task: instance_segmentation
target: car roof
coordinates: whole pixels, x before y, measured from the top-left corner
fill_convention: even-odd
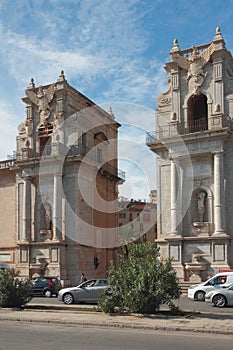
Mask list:
[[[59,278],[56,276],[35,276],[37,277],[32,277],[35,278]]]
[[[224,272],[218,273],[212,277],[223,276],[233,275],[233,271],[231,272],[227,271],[229,272]]]

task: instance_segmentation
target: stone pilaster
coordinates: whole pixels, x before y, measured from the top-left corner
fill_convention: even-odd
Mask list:
[[[214,235],[225,235],[225,226],[223,218],[224,216],[225,211],[225,207],[224,182],[224,175],[223,156],[223,152],[219,152],[214,155],[214,218],[215,228]]]
[[[176,235],[178,234],[177,227],[177,218],[178,214],[177,199],[177,181],[178,183],[177,174],[177,166],[176,162],[178,162],[178,160],[175,161],[172,157],[171,160],[171,235]]]
[[[62,174],[54,174],[54,186],[53,205],[53,240],[59,240],[61,236],[62,226]]]
[[[23,201],[23,232],[22,239],[23,241],[27,241],[31,239],[31,177],[27,176],[24,177],[24,182]]]

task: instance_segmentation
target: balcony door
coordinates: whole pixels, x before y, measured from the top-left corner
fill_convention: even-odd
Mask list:
[[[192,95],[189,100],[188,103],[188,124],[189,132],[194,133],[192,132],[197,132],[203,130],[207,130],[208,128],[208,114],[207,101],[207,97],[203,94],[199,94],[195,95]]]

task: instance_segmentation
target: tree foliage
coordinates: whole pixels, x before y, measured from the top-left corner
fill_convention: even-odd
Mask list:
[[[148,242],[144,243],[138,242],[126,246],[126,250],[120,255],[120,266],[114,266],[112,261],[108,273],[108,277],[110,284],[110,288],[99,302],[100,309],[105,312],[113,312],[117,310],[119,312],[126,312],[148,314],[152,314],[159,310],[161,304],[167,304],[173,311],[175,307],[172,300],[180,297],[181,293],[175,271],[172,266],[171,260],[161,260],[159,254],[159,250],[156,244]]]
[[[5,269],[0,271],[0,307],[20,307],[26,304],[31,298],[32,286],[32,282],[28,279],[19,279],[20,272],[13,269]]]

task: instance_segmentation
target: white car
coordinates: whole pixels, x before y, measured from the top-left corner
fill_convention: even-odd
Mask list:
[[[86,303],[97,303],[106,289],[109,288],[108,280],[106,279],[91,279],[84,282],[79,285],[74,287],[64,288],[59,291],[58,296],[58,300],[61,301],[66,304],[79,303],[83,302]]]
[[[195,300],[202,301],[204,301],[206,293],[219,288],[220,289],[223,287],[227,287],[232,284],[233,284],[233,272],[221,272],[212,277],[205,282],[199,284],[193,285],[188,288],[188,298]]]
[[[205,301],[209,303],[213,303],[216,307],[223,307],[227,305],[230,306],[230,305],[233,306],[233,284],[226,288],[221,288],[221,290],[218,289],[210,291],[211,292],[206,293],[205,300]]]

